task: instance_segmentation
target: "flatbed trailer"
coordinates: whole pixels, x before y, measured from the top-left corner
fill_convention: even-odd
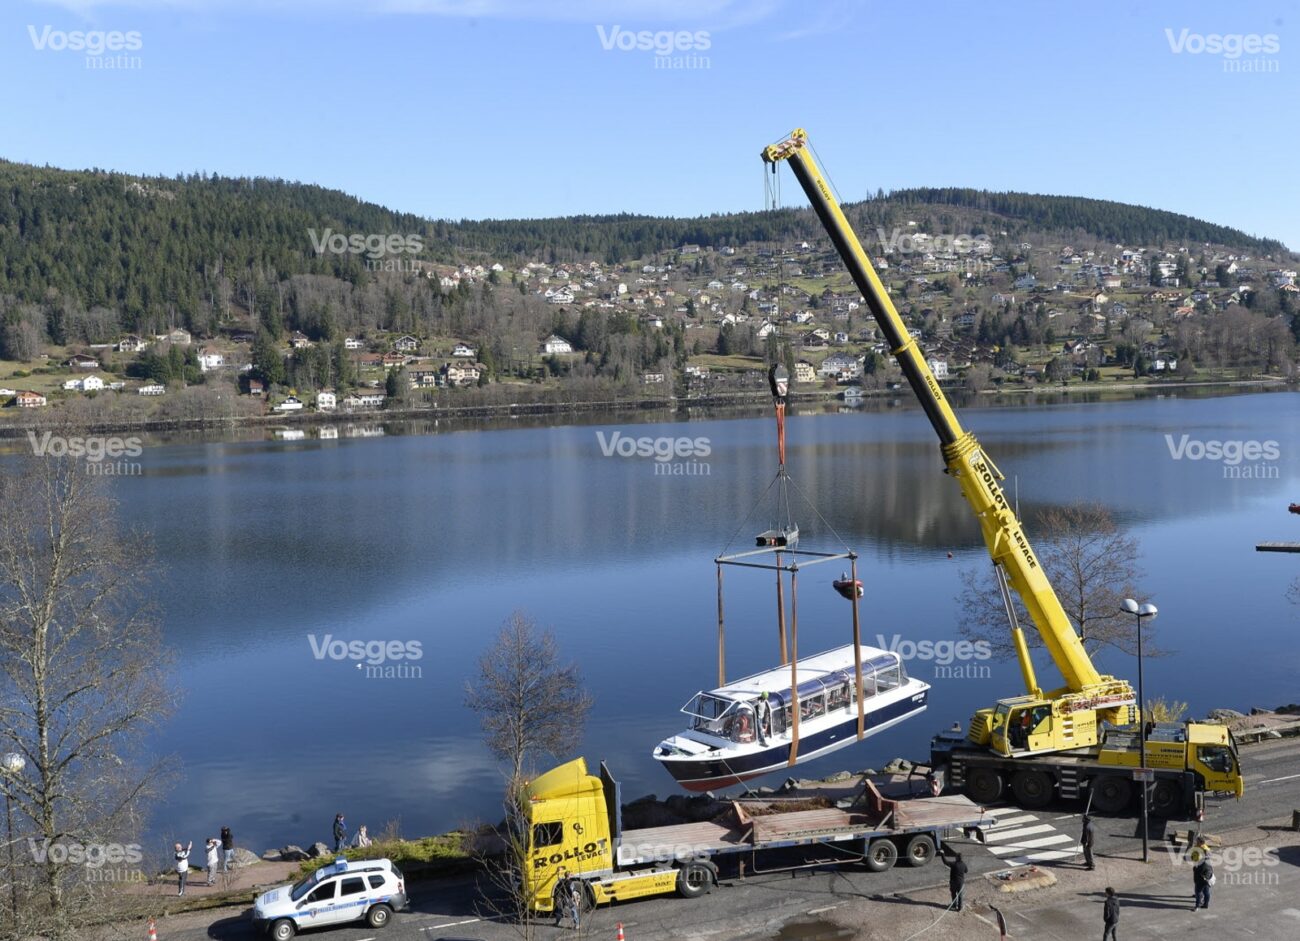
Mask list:
[[[623,830],[619,786],[602,762],[600,777],[588,774],[584,760],[576,759],[539,778],[530,788],[530,842],[525,866],[531,909],[541,912],[554,911],[557,888],[565,876],[582,882],[584,903],[588,906],[673,892],[690,899],[707,893],[718,883],[720,864],[733,863],[742,875],[816,866],[862,863],[871,871],[886,871],[901,859],[907,866],[922,867],[935,858],[942,841],[956,834],[972,835],[995,822],[995,816],[962,795],[889,798],[870,780],[865,780],[860,795],[841,806],[794,810],[779,810],[779,802],[731,801],[719,805],[726,809],[712,821]],[[812,862],[782,863],[782,855],[820,849],[826,852]]]

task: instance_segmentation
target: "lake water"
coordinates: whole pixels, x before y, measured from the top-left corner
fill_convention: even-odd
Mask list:
[[[772,420],[764,418],[532,427],[355,437],[162,443],[145,448],[142,476],[118,484],[124,515],[152,532],[165,572],[159,591],[186,701],[153,744],[183,762],[184,777],[150,820],[154,838],[202,838],[227,823],[251,849],[326,839],[334,812],[376,830],[394,818],[410,836],[499,815],[500,768],[481,745],[476,718],[462,706],[464,682],[502,621],[517,608],[556,632],[564,654],[580,665],[597,706],[571,753],[609,761],[629,797],[675,788],[649,754],[655,743],[683,725],[678,706],[716,677],[715,558],[775,472]],[[1253,551],[1257,541],[1300,539],[1300,520],[1285,508],[1300,497],[1297,393],[965,409],[961,415],[1005,473],[1027,520],[1043,507],[1080,500],[1103,502],[1143,547],[1144,594],[1159,605],[1158,642],[1169,654],[1147,662],[1147,694],[1189,700],[1193,708],[1271,706],[1300,699],[1296,609],[1284,597],[1300,558]],[[790,418],[788,466],[796,482],[862,560],[864,638],[953,639],[964,567],[988,564],[979,534],[956,485],[943,475],[935,439],[921,412],[905,406]],[[988,679],[935,679],[931,664],[914,662],[911,671],[934,683],[929,712],[911,723],[804,767],[800,774],[879,765],[895,755],[926,756],[929,734],[1022,687],[1014,663],[995,663]],[[728,573],[728,675],[738,676],[778,662],[770,573]],[[800,648],[807,654],[850,641],[849,606],[830,589],[836,562],[800,576]],[[420,678],[368,679],[350,662],[314,656],[327,635],[339,640],[421,641]],[[708,438],[707,472],[656,476],[654,458],[605,456],[599,434]],[[1223,462],[1190,457],[1209,440],[1278,441],[1279,456],[1254,477],[1225,477]],[[837,548],[825,526],[795,502],[806,548]],[[1135,678],[1132,659],[1103,654],[1102,669]],[[734,543],[742,549],[769,520],[766,505]],[[1040,652],[1040,681],[1055,686],[1055,671]]]

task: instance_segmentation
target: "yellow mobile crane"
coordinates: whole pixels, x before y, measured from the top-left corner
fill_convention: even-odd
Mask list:
[[[1119,811],[1132,795],[1119,766],[1139,766],[1131,736],[1107,736],[1103,724],[1132,726],[1140,718],[1134,691],[1126,680],[1098,673],[1060,603],[998,481],[1004,478],[972,434],[962,427],[916,342],[903,322],[813,156],[805,130],[797,129],[789,137],[762,150],[762,158],[775,172],[780,163],[788,163],[872,313],[912,389],[939,438],[947,474],[955,478],[976,515],[998,577],[1027,694],[1005,699],[974,714],[965,737],[939,736],[932,749],[932,762],[947,771],[951,785],[964,787],[976,801],[989,802],[1001,796],[1006,782],[1022,805],[1042,806],[1058,791],[1067,798],[1092,785],[1103,810]],[[1148,736],[1168,739],[1167,770],[1176,777],[1163,791],[1168,810],[1186,809],[1206,791],[1241,794],[1242,786],[1232,739],[1225,727],[1187,723]],[[1017,622],[1007,586],[1018,594],[1065,683],[1061,688],[1045,691],[1039,686],[1022,629]],[[1157,805],[1163,792],[1156,784]],[[1157,765],[1153,752],[1147,765]]]

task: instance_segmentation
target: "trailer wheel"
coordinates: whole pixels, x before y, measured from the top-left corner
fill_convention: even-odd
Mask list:
[[[685,898],[697,898],[709,893],[712,887],[712,873],[708,867],[698,862],[689,862],[682,866],[678,874],[676,887],[678,894]]]
[[[1182,809],[1182,793],[1173,780],[1164,779],[1156,782],[1151,792],[1150,812],[1163,817],[1172,817]]]
[[[1050,777],[1045,772],[1025,770],[1017,772],[1010,783],[1017,801],[1021,806],[1031,809],[1039,809],[1048,805],[1052,799],[1054,786]]]
[[[1132,801],[1132,789],[1128,779],[1115,775],[1106,775],[1094,780],[1092,787],[1093,807],[1101,813],[1110,814],[1117,814],[1125,811]]]
[[[873,872],[883,872],[892,868],[897,860],[899,854],[898,847],[890,840],[886,838],[877,838],[870,843],[864,858],[867,869]]]
[[[966,787],[967,795],[976,803],[986,805],[998,801],[1002,796],[1004,784],[1001,775],[993,768],[973,768],[968,772]]]
[[[904,857],[908,865],[912,867],[920,867],[929,863],[935,857],[935,844],[929,836],[923,834],[912,837],[907,843],[904,850]]]

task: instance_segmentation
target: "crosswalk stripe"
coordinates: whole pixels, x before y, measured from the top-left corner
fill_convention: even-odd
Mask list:
[[[1026,814],[1011,817],[999,818],[994,826],[985,829],[991,831],[1006,828],[1037,820],[1037,816],[1030,814]]]
[[[997,855],[1004,855],[1012,853],[1020,853],[1037,848],[1053,846],[1059,848],[1064,844],[1073,844],[1072,838],[1058,834],[1057,835],[1029,840],[1021,841],[1001,846],[994,846],[988,847],[990,853]]]
[[[1072,852],[1064,851],[1044,851],[1023,856],[1007,858],[1002,861],[1015,866],[1028,865],[1034,863],[1069,858],[1078,854]]]
[[[1034,833],[1055,832],[1055,828],[1047,824],[1043,824],[1035,826],[1029,826],[1006,831],[995,831],[988,835],[995,842],[1003,842],[1017,839],[1022,836],[1026,836]]]

